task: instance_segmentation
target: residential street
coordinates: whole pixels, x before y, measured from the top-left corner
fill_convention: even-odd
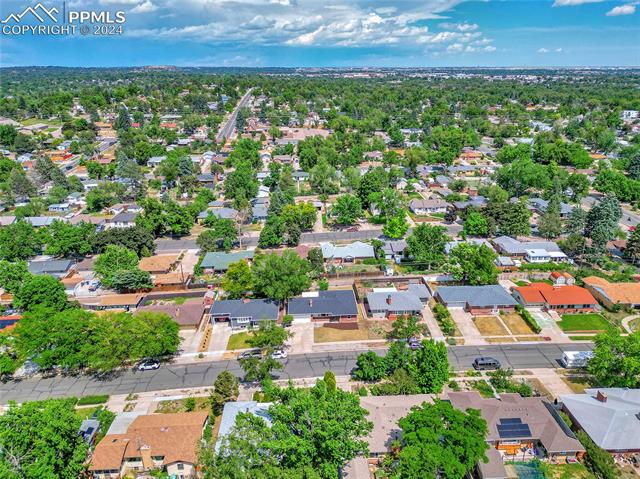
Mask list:
[[[247,106],[248,101],[250,98],[252,89],[249,89],[241,99],[238,103],[236,107],[229,117],[225,124],[221,127],[216,137],[216,141],[220,142],[223,138],[228,139],[230,138],[236,126],[236,121],[238,113],[242,107]]]
[[[21,401],[42,399],[53,397],[75,396],[79,397],[94,394],[120,394],[211,385],[219,373],[224,370],[229,370],[241,377],[242,371],[237,361],[229,360],[195,364],[163,366],[157,371],[128,371],[113,379],[99,380],[83,376],[60,378],[37,378],[0,384],[0,404],[5,404],[11,400]],[[470,370],[473,359],[479,356],[489,356],[498,359],[504,367],[512,367],[516,369],[541,368],[556,368],[563,351],[591,349],[591,344],[540,344],[472,346],[449,347],[449,361],[456,370]],[[285,368],[280,374],[280,378],[301,378],[322,376],[326,370],[332,370],[337,376],[348,375],[355,366],[355,361],[359,352],[350,351],[296,355],[291,355],[285,362]],[[377,350],[380,354],[385,350]]]

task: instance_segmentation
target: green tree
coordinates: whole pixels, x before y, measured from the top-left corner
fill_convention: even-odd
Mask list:
[[[628,236],[627,244],[624,250],[624,256],[627,260],[633,264],[637,264],[640,259],[640,230],[636,229]]]
[[[269,216],[260,233],[258,241],[258,246],[261,248],[274,248],[279,246],[285,241],[285,225],[281,218],[277,216]]]
[[[612,454],[596,445],[586,432],[582,431],[578,431],[576,435],[579,440],[586,449],[585,464],[598,479],[615,479],[619,477],[619,471],[614,461]]]
[[[310,170],[309,181],[313,190],[319,194],[332,194],[338,192],[337,176],[335,168],[329,164],[326,160],[322,159]]]
[[[407,238],[408,254],[412,256],[414,262],[422,265],[426,265],[427,269],[439,266],[445,261],[445,245],[449,240],[445,227],[439,226],[433,226],[423,223],[413,229],[411,235]]]
[[[124,247],[112,245],[108,245],[105,249],[103,253],[99,255],[94,264],[94,270],[102,282],[107,287],[112,287],[113,279],[117,272],[125,270],[133,270],[137,268],[139,259],[136,253]]]
[[[40,253],[43,243],[42,237],[33,226],[25,221],[18,221],[13,224],[0,228],[0,259],[9,260],[7,261],[25,260]]]
[[[480,285],[497,284],[498,271],[495,264],[497,258],[497,254],[485,245],[481,244],[461,243],[452,249],[450,253],[451,271],[455,279],[460,280],[468,284],[475,285]]]
[[[23,282],[29,275],[28,266],[25,261],[10,262],[5,260],[0,260],[0,288],[4,289],[5,291],[13,294],[18,291]]]
[[[287,250],[281,256],[274,254],[263,255],[255,259],[252,269],[254,280],[254,292],[264,297],[282,301],[298,295],[310,287],[311,281],[309,277],[310,265],[307,261],[302,259],[293,251]]]
[[[11,403],[8,409],[0,418],[0,477],[8,479],[78,478],[86,472],[86,457],[88,446],[78,432],[81,420],[74,410],[74,402],[69,399],[52,399],[43,401],[25,402],[19,405]]]
[[[253,276],[247,260],[242,260],[230,264],[222,279],[221,284],[222,288],[226,291],[230,299],[237,299],[246,296],[253,288]]]
[[[560,198],[555,194],[549,201],[546,209],[538,221],[538,230],[540,235],[544,238],[550,239],[557,238],[562,232],[563,227],[561,217],[561,205]]]
[[[216,219],[211,225],[211,229],[203,231],[197,238],[197,244],[203,252],[206,252],[220,250],[229,251],[233,246],[237,240],[238,236],[238,231],[233,220],[229,219],[216,218]]]
[[[391,330],[387,334],[387,338],[392,339],[400,339],[407,340],[411,338],[418,337],[423,333],[424,329],[420,322],[421,318],[414,316],[402,316],[393,321]]]
[[[262,349],[264,352],[269,354],[275,350],[282,347],[287,339],[291,336],[291,332],[271,321],[261,321],[258,329],[253,331],[253,332],[246,342],[252,347]]]
[[[227,402],[236,400],[239,394],[239,379],[229,371],[222,371],[217,377],[213,384],[213,388],[209,397],[212,413],[216,416],[221,415],[225,404]]]
[[[400,215],[389,218],[383,228],[383,234],[393,239],[398,239],[403,237],[409,228],[409,224],[406,220],[404,212],[403,211]]]
[[[624,387],[632,389],[640,387],[640,330],[623,337],[618,331],[610,331],[599,335],[594,340],[594,357],[589,361],[588,368],[589,373],[594,375],[598,383],[605,387]]]
[[[132,269],[118,270],[114,272],[110,279],[110,284],[112,288],[119,292],[129,292],[149,289],[153,287],[153,283],[149,272],[141,270],[137,267]]]
[[[592,207],[587,216],[585,231],[585,236],[591,238],[593,247],[597,251],[604,251],[607,242],[615,238],[618,227],[618,222],[622,216],[622,212],[619,203],[615,196],[607,195],[597,204]]]
[[[433,394],[440,393],[444,384],[448,383],[449,365],[447,351],[445,343],[432,340],[422,341],[422,348],[418,349],[415,354],[415,372],[413,375],[417,383],[420,392],[424,393]]]
[[[571,211],[566,225],[565,232],[569,234],[578,234],[582,236],[586,223],[587,213],[579,206],[575,206]]]
[[[485,451],[490,446],[484,441],[488,431],[486,422],[481,416],[479,410],[469,409],[465,412],[456,409],[448,402],[437,400],[432,404],[426,403],[415,409],[404,418],[400,419],[399,424],[402,431],[402,447],[391,477],[407,479],[421,479],[425,477],[439,477],[443,479],[459,479],[464,477],[474,469],[479,461],[487,461]]]
[[[47,245],[45,251],[48,254],[56,256],[83,256],[92,252],[93,235],[95,234],[95,226],[90,223],[81,222],[76,225],[57,220],[52,223],[47,232]]]
[[[144,257],[151,256],[155,250],[154,236],[148,229],[138,226],[127,228],[110,228],[97,233],[93,239],[93,250],[99,253],[103,252],[108,245],[120,246],[136,252],[139,257]]]
[[[480,213],[476,211],[471,211],[466,217],[464,221],[463,230],[465,235],[476,236],[481,236],[486,237],[489,233],[489,226],[484,216]]]
[[[16,308],[28,311],[32,310],[40,306],[49,308],[55,311],[61,311],[67,307],[67,297],[64,286],[58,279],[48,275],[28,275],[24,280],[18,291],[14,294],[13,303]]]
[[[335,219],[336,223],[343,225],[352,225],[358,218],[362,216],[362,205],[360,200],[361,199],[354,195],[347,194],[339,196],[332,207],[331,212]]]
[[[358,355],[356,363],[356,367],[353,372],[353,377],[358,380],[367,381],[378,381],[385,377],[387,373],[387,365],[384,357],[382,357],[372,351],[366,352]]]
[[[509,236],[526,236],[530,234],[530,219],[531,213],[524,201],[519,201],[515,203],[508,202],[504,203],[491,203],[484,209],[483,214],[494,226],[500,233]]]

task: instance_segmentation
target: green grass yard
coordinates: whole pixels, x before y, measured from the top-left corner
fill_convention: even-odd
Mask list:
[[[228,341],[227,350],[246,349],[251,347],[247,342],[247,341],[251,334],[250,332],[242,332],[236,333],[231,335]]]
[[[574,332],[583,331],[587,332],[596,331],[603,331],[614,330],[617,328],[607,321],[602,315],[594,313],[588,313],[586,314],[567,314],[563,315],[561,321],[558,322],[558,326],[565,332]]]

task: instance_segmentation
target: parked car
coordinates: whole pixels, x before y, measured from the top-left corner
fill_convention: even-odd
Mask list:
[[[272,358],[275,359],[285,359],[288,357],[288,353],[284,350],[280,349],[276,349],[271,355]]]
[[[140,371],[155,370],[159,369],[160,365],[159,361],[155,359],[149,359],[142,361],[138,366],[138,370]]]
[[[358,226],[353,226],[349,228],[348,227],[347,232],[356,232],[360,229],[359,228]]]
[[[490,357],[478,357],[473,361],[473,365],[474,369],[479,370],[496,370],[501,368],[501,364],[497,359]]]
[[[259,349],[254,349],[247,351],[243,352],[239,355],[239,359],[246,359],[254,357],[259,358],[263,357],[262,356],[262,351]]]
[[[422,348],[422,344],[420,340],[415,338],[411,338],[410,340],[409,338],[408,344],[411,350],[416,350]]]

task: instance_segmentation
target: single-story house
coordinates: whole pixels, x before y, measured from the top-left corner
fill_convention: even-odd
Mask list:
[[[414,199],[409,202],[409,207],[411,211],[415,214],[419,216],[423,216],[433,214],[445,214],[451,205],[447,202],[441,199],[434,199],[422,200]]]
[[[450,241],[445,244],[445,252],[447,255],[450,254],[452,249],[459,245],[464,243],[476,245],[483,245],[490,249],[490,250],[495,251],[494,247],[492,245],[487,239],[481,238],[467,238],[466,240],[458,241]]]
[[[358,318],[358,307],[353,289],[347,290],[332,290],[303,293],[302,296],[290,299],[288,303],[287,310],[288,314],[292,315],[296,322],[326,322],[349,323],[357,322]]]
[[[267,299],[241,299],[239,300],[225,300],[215,301],[211,307],[209,313],[212,322],[228,322],[233,329],[249,328],[258,326],[260,321],[274,321],[278,319],[279,315],[279,304],[275,301]]]
[[[528,198],[528,207],[539,214],[544,214],[548,206],[548,201],[541,198]],[[560,204],[560,215],[561,219],[567,219],[570,214],[572,209],[570,205],[562,202]]]
[[[207,173],[203,174],[197,175],[197,180],[200,185],[200,186],[211,189],[215,187],[216,179],[215,175],[214,175],[210,173]]]
[[[243,260],[252,260],[254,255],[254,250],[242,250],[244,251],[232,252],[207,252],[200,264],[201,269],[206,273],[210,273],[223,272],[227,270],[230,264]]]
[[[209,208],[199,213],[197,217],[198,221],[202,222],[210,215],[217,218],[222,219],[230,219],[235,221],[238,216],[238,212],[236,209],[225,207],[221,207],[219,208]]]
[[[494,262],[497,268],[501,271],[508,272],[513,271],[517,269],[517,265],[513,259],[509,257],[505,256],[498,256]]]
[[[216,452],[219,452],[221,446],[223,441],[232,431],[236,423],[236,419],[239,413],[249,413],[264,420],[267,425],[271,426],[271,419],[268,410],[272,403],[259,403],[256,401],[230,401],[225,403],[222,414],[215,447]]]
[[[161,255],[156,255],[142,258],[138,265],[139,269],[146,271],[152,274],[157,274],[168,273],[174,269],[178,263],[179,254],[163,254]]]
[[[483,196],[479,195],[462,201],[456,201],[452,203],[456,210],[462,210],[468,207],[478,208],[479,209],[484,207],[488,204],[488,200]]]
[[[89,470],[95,479],[115,479],[145,471],[164,469],[170,477],[189,479],[197,477],[198,450],[204,430],[208,421],[208,411],[182,413],[139,415],[128,424],[122,433],[108,433],[97,445],[92,455]],[[114,423],[119,422],[117,417]]]
[[[593,295],[597,299],[606,307],[610,309],[618,304],[624,306],[634,308],[640,308],[640,283],[635,282],[617,283],[611,283],[607,280],[596,276],[591,276],[583,278],[584,285]]]
[[[349,263],[359,259],[371,258],[375,257],[373,245],[357,241],[352,243],[344,245],[336,245],[332,243],[325,242],[320,244],[324,260],[335,263]]]
[[[78,298],[79,303],[81,304],[83,308],[95,310],[123,310],[128,311],[137,308],[143,301],[146,295],[138,293],[132,293],[128,294],[115,294],[109,295]]]
[[[139,213],[126,211],[117,214],[111,218],[106,222],[106,228],[127,228],[134,227],[136,224],[135,220],[138,214]]]
[[[58,203],[49,205],[48,210],[50,212],[65,213],[71,211],[71,205],[67,202],[63,203]]]
[[[259,204],[252,207],[252,220],[258,222],[262,221],[266,221],[268,217],[268,208],[267,206],[263,204]]]
[[[367,294],[366,299],[367,309],[370,316],[374,318],[385,318],[393,320],[403,316],[421,315],[424,305],[419,295],[415,292],[411,290],[399,291],[394,288],[381,288]]]
[[[524,398],[515,393],[502,393],[499,398],[483,398],[477,391],[449,393],[449,402],[459,410],[478,409],[487,423],[488,433],[486,440],[491,446],[501,452],[505,460],[521,458],[527,454],[531,456],[534,451],[553,460],[561,462],[567,459],[580,458],[585,452],[584,448],[562,419],[552,404],[541,398],[534,397]]]
[[[524,306],[530,306],[541,307],[548,310],[554,310],[560,314],[580,312],[591,312],[597,309],[598,305],[597,301],[587,289],[575,285],[567,286],[553,286],[546,283],[539,282],[521,287],[517,287],[513,289],[513,294],[516,300]]]
[[[61,221],[62,219],[58,217],[52,216],[35,216],[33,217],[24,217],[23,220],[29,223],[36,228],[41,227],[46,227],[50,226],[55,221]]]
[[[292,173],[292,178],[297,182],[304,182],[309,180],[310,175],[308,172],[302,171],[296,171]]]
[[[549,241],[522,242],[516,239],[506,236],[501,236],[492,240],[497,252],[501,255],[523,259],[533,263],[537,263],[553,261],[566,261],[567,257],[555,242]]]
[[[486,314],[495,311],[513,311],[518,303],[501,285],[486,285],[484,286],[441,286],[435,292],[434,296],[436,300],[448,307],[461,307],[471,314]]]
[[[560,396],[563,411],[569,416],[574,425],[586,432],[596,445],[603,449],[612,453],[640,452],[640,389],[614,388],[600,388],[598,389],[586,389],[583,394],[572,394]]]
[[[154,304],[140,306],[135,313],[144,312],[161,312],[169,314],[175,322],[179,325],[181,329],[196,329],[200,326],[205,310],[204,301],[200,298],[190,298],[180,305],[172,302],[159,301]]]
[[[393,240],[389,241],[385,241],[381,248],[384,254],[385,260],[392,260],[399,264],[405,256],[405,251],[407,247],[407,243],[406,240]]]
[[[46,260],[29,261],[28,265],[28,269],[31,274],[45,274],[59,278],[63,278],[72,275],[75,271],[73,260],[59,260],[50,259]]]

